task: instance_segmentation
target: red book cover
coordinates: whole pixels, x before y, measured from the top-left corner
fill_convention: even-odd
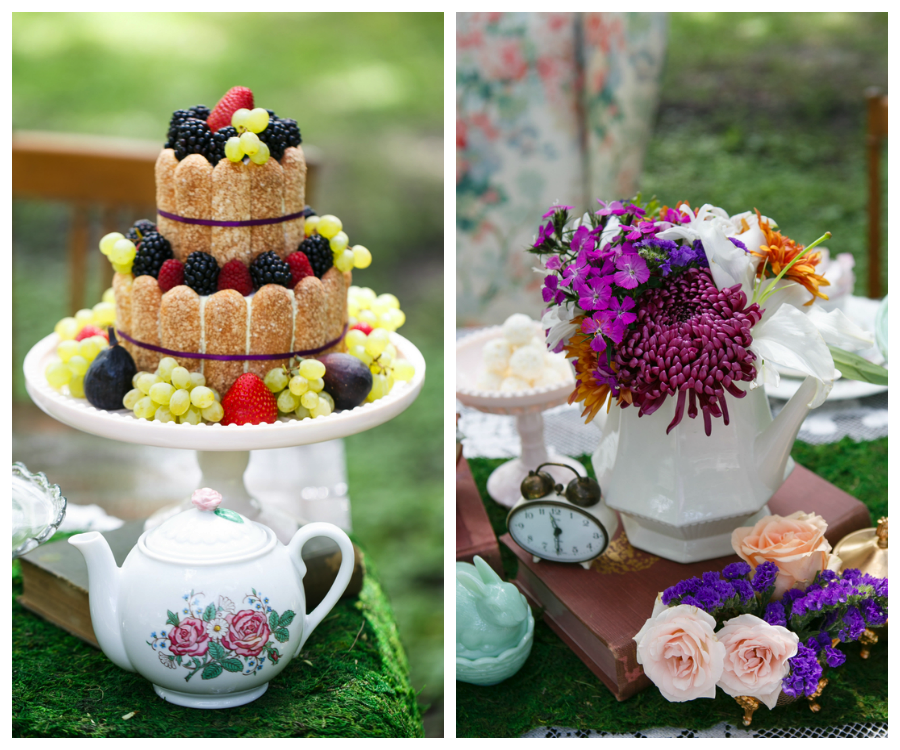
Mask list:
[[[472,475],[467,461],[463,459],[457,463],[456,486],[456,560],[462,562],[472,562],[475,555],[480,555],[499,575],[504,576],[501,560],[499,545]]]

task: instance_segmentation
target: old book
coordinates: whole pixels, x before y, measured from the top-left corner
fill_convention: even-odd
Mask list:
[[[632,639],[650,615],[656,594],[683,579],[721,568],[739,559],[736,555],[688,564],[675,563],[631,547],[620,526],[619,531],[605,554],[586,571],[579,566],[541,561],[537,563],[506,534],[499,540],[516,555],[519,561],[516,583],[534,605],[544,608],[544,620],[620,701],[651,685],[636,660],[636,647]],[[799,465],[769,503],[770,512],[779,515],[788,515],[798,510],[817,513],[828,522],[827,540],[833,545],[852,531],[871,526],[870,514],[864,504]]]
[[[481,556],[498,574],[503,575],[503,571],[498,542],[483,504],[467,461],[463,459],[457,463],[456,484],[456,558],[458,562],[472,562],[475,555]]]
[[[90,644],[98,646],[91,623],[88,596],[88,573],[82,554],[65,539],[41,546],[20,558],[22,574],[23,592],[17,601],[23,606]],[[334,552],[327,550],[303,556],[308,570],[304,580],[308,612],[321,601],[334,581],[340,564],[340,554],[336,547]],[[117,564],[121,566],[143,531],[143,521],[132,521],[115,530],[103,533],[109,543]],[[356,596],[360,592],[365,570],[360,550],[354,544],[355,558],[354,571],[343,598]]]

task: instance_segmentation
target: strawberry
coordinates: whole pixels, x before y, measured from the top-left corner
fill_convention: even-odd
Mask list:
[[[234,112],[243,108],[250,110],[254,108],[253,94],[250,89],[243,87],[232,87],[220,100],[208,117],[206,121],[210,131],[215,132],[221,128],[230,125]]]
[[[359,322],[351,327],[351,330],[354,329],[360,330],[367,335],[371,334],[373,330],[372,326],[364,322]]]
[[[315,273],[306,254],[301,251],[296,251],[289,254],[286,259],[287,263],[290,265],[292,278],[292,286],[296,286],[302,279],[308,276],[315,276]]]
[[[272,423],[276,421],[278,414],[276,399],[274,395],[265,384],[263,380],[253,373],[244,373],[235,381],[222,400],[224,415],[221,421],[222,425],[234,424],[239,425],[249,424]]]
[[[227,289],[233,289],[239,292],[244,296],[249,295],[253,290],[253,284],[249,269],[239,259],[235,258],[225,264],[221,269],[218,278],[217,287],[219,291]]]
[[[108,339],[108,333],[92,325],[87,325],[74,337],[77,342],[93,336],[103,336]]]
[[[164,293],[177,286],[184,284],[184,264],[180,261],[176,259],[169,259],[164,262],[160,269],[158,277],[158,284],[161,292]]]

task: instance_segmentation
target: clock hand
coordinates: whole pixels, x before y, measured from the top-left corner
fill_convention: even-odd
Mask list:
[[[560,537],[562,533],[562,529],[558,525],[553,516],[551,514],[550,518],[554,531],[553,530],[556,551],[559,555],[561,552],[561,548]]]

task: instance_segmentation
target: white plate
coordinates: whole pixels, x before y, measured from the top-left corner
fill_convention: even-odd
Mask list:
[[[24,364],[27,391],[36,404],[48,415],[74,428],[109,439],[152,446],[205,451],[234,451],[282,448],[321,442],[344,437],[376,427],[401,413],[416,399],[424,383],[426,365],[421,353],[413,344],[398,334],[390,333],[390,340],[415,369],[414,379],[406,383],[396,383],[390,394],[382,399],[324,417],[302,420],[283,418],[273,424],[248,425],[190,424],[163,423],[138,419],[128,410],[108,411],[96,409],[84,399],[77,399],[53,389],[43,376],[47,365],[54,360],[59,337],[54,333],[39,341],[26,356]]]

